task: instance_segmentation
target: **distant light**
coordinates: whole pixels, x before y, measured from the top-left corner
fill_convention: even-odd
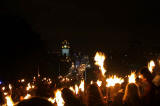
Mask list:
[[[2,81],[0,81],[0,86],[2,83]]]

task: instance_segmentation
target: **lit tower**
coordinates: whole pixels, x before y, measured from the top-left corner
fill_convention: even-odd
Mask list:
[[[65,39],[62,43],[62,56],[67,56],[68,57],[69,56],[69,52],[70,46],[68,41],[66,40]]]

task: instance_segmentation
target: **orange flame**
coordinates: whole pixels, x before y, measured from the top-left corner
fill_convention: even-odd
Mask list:
[[[57,105],[58,106],[64,106],[65,103],[63,99],[61,94],[61,90],[57,90],[55,94],[55,98]]]
[[[83,93],[84,91],[84,80],[82,80],[79,86],[79,88]]]
[[[75,91],[73,87],[69,87],[70,90],[74,93],[75,93]]]
[[[9,89],[12,90],[12,87],[10,83],[9,85]]]
[[[6,90],[5,89],[5,87],[2,87],[2,91]]]
[[[92,86],[93,82],[93,81],[91,81],[90,83]]]
[[[152,73],[154,68],[155,68],[155,63],[152,59],[148,64],[148,68],[151,73]]]
[[[2,93],[6,96],[9,94],[6,92]]]
[[[95,65],[98,65],[101,71],[103,76],[105,76],[105,73],[106,71],[104,67],[105,55],[103,53],[99,52],[97,52],[94,58],[95,62]]]
[[[26,88],[26,89],[28,92],[31,88],[31,86],[29,82]]]
[[[79,89],[78,85],[75,85],[75,93],[78,94],[79,93]]]
[[[24,97],[24,99],[28,99],[32,97],[30,96],[32,95],[28,94]]]
[[[119,78],[115,75],[113,76],[109,77],[111,78],[106,79],[107,84],[106,87],[116,86],[114,85],[116,84],[121,84],[125,81],[121,78]]]
[[[53,104],[56,102],[56,99],[51,97],[47,100]]]
[[[102,81],[97,80],[97,84],[100,88],[102,84]]]
[[[128,82],[131,83],[135,83],[136,81],[136,76],[135,72],[131,72],[131,75],[128,76],[129,80]]]
[[[5,97],[7,104],[6,102],[7,106],[14,106],[14,103],[11,97],[12,96],[7,96]]]

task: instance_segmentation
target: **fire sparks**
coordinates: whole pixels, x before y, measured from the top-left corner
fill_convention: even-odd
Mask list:
[[[11,97],[10,96],[6,96],[5,98],[7,103],[7,106],[14,106],[14,103]]]
[[[103,53],[99,52],[97,52],[94,58],[96,66],[97,65],[98,65],[101,71],[103,76],[105,76],[105,73],[106,71],[104,67],[105,55]]]
[[[61,90],[57,90],[55,94],[55,98],[57,105],[58,106],[64,106],[64,102],[65,103],[63,99],[61,94]]]
[[[129,79],[128,80],[129,83],[135,83],[136,81],[136,76],[135,72],[132,72],[131,75],[128,76]]]
[[[97,84],[100,88],[102,84],[102,81],[97,80]]]
[[[24,99],[28,99],[32,97],[30,96],[32,95],[28,94],[24,97]]]
[[[116,84],[121,84],[125,81],[121,78],[119,78],[115,75],[107,79],[106,80],[107,84],[106,87],[116,86],[114,85]]]
[[[155,63],[152,59],[148,64],[148,68],[151,73],[152,73],[154,68],[155,68]]]

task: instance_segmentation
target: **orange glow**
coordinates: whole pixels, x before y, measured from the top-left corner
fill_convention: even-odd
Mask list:
[[[12,90],[12,87],[10,83],[9,85],[9,89]]]
[[[155,63],[152,59],[148,64],[148,69],[152,74],[154,67],[155,69]]]
[[[83,93],[84,91],[84,80],[82,80],[80,84],[79,88]]]
[[[135,72],[131,72],[131,75],[128,76],[129,79],[128,80],[129,83],[135,83],[136,81],[136,76]]]
[[[26,89],[28,92],[31,88],[31,86],[29,82],[26,88]]]
[[[55,98],[57,105],[58,106],[64,106],[65,103],[63,99],[61,94],[61,90],[57,90],[55,94]]]
[[[2,93],[6,96],[9,94],[6,92]]]
[[[25,82],[25,80],[23,79],[21,79],[21,83]]]
[[[76,84],[75,86],[75,93],[78,94],[79,92],[79,88]]]
[[[5,97],[7,106],[14,106],[14,103],[11,97],[12,96],[7,96]]]
[[[91,81],[90,84],[93,84],[93,81]]]
[[[28,99],[32,97],[30,96],[32,95],[28,94],[24,97],[24,99]]]
[[[105,76],[105,73],[106,71],[104,67],[105,55],[101,52],[97,52],[94,58],[95,62],[95,65],[98,65],[100,69],[103,76]]]
[[[109,77],[111,78],[106,79],[107,84],[106,87],[116,86],[114,85],[116,84],[121,84],[125,81],[121,78],[119,78],[115,75],[113,76]]]
[[[70,90],[74,93],[75,93],[75,91],[73,87],[69,87]]]
[[[53,104],[57,101],[56,100],[55,98],[51,98],[51,97],[47,100]]]
[[[6,90],[5,89],[5,87],[2,87],[2,91]]]
[[[97,80],[97,84],[100,88],[102,84],[102,81]]]

